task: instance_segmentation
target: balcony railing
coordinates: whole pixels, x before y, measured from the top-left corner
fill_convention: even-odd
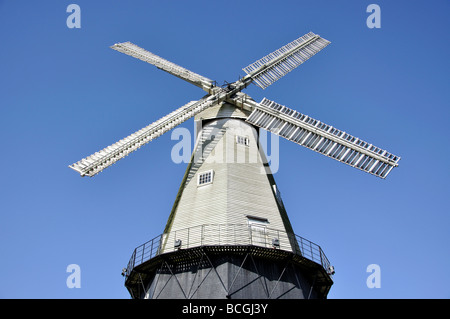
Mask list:
[[[294,234],[266,227],[247,225],[249,224],[206,224],[162,234],[137,247],[134,251],[129,261],[125,275],[128,276],[135,267],[161,254],[173,252],[179,249],[186,249],[195,247],[217,245],[238,246],[250,245],[285,250],[301,256],[321,265],[328,273],[330,268],[330,263],[324,253],[320,246],[304,238]]]

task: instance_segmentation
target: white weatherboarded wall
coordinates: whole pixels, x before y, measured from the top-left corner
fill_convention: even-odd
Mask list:
[[[251,244],[270,246],[273,238],[280,238],[281,249],[292,250],[285,233],[290,227],[287,216],[281,217],[285,212],[281,211],[274,192],[274,180],[269,178],[263,163],[265,156],[261,154],[258,145],[258,134],[256,129],[242,119],[228,117],[224,118],[217,118],[217,113],[213,112],[214,119],[207,121],[203,121],[203,126],[197,141],[197,152],[192,164],[188,166],[184,182],[180,189],[177,199],[165,230],[166,237],[163,241],[163,252],[174,251],[174,242],[179,238],[182,242],[182,249],[202,245]],[[198,185],[198,175],[209,171],[213,172],[212,183]],[[262,224],[249,230],[249,217],[262,220]],[[277,234],[273,229],[283,231]],[[231,115],[227,108],[227,116]],[[239,118],[244,114],[238,113]],[[241,138],[238,143],[237,135]]]

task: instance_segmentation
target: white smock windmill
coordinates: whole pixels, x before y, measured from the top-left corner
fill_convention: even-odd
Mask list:
[[[399,157],[336,128],[265,98],[259,104],[241,91],[252,83],[264,89],[300,65],[327,46],[330,42],[310,32],[244,68],[247,75],[235,82],[219,87],[211,80],[166,60],[129,42],[115,44],[111,48],[154,65],[163,70],[203,89],[207,94],[197,101],[192,101],[127,137],[69,166],[83,176],[93,176],[144,145],[194,116],[198,127],[196,144],[163,234],[136,248],[123,274],[126,278],[126,286],[133,298],[325,298],[331,286],[334,269],[319,246],[294,234],[280,195],[262,149],[258,144],[259,127],[335,160],[384,179],[398,163]]]

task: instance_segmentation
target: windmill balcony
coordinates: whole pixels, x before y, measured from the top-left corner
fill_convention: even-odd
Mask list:
[[[206,224],[159,235],[134,249],[127,267],[123,272],[126,282],[132,280],[133,276],[139,275],[141,267],[160,257],[172,255],[181,255],[185,252],[190,254],[197,249],[204,248],[213,249],[218,252],[223,251],[230,253],[238,253],[251,249],[266,258],[278,258],[282,256],[289,256],[302,262],[312,262],[322,269],[321,272],[330,279],[334,273],[333,268],[320,246],[300,236],[282,231],[265,227],[256,227],[246,224]]]

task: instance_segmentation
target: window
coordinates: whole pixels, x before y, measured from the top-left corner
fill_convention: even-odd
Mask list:
[[[237,135],[236,138],[236,143],[239,144],[247,146],[249,146],[249,138],[247,137]]]
[[[267,218],[258,217],[256,216],[247,215],[245,216],[249,219],[248,220],[249,225],[261,225],[266,226],[264,225],[269,224],[269,222]]]
[[[210,170],[199,174],[198,177],[198,186],[206,185],[207,184],[211,184],[213,180],[213,170]]]

